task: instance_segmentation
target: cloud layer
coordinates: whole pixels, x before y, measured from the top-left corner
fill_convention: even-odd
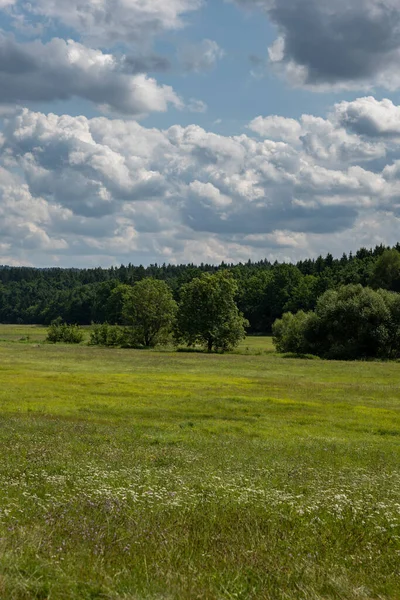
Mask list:
[[[185,15],[200,8],[203,0],[83,0],[38,0],[32,3],[21,0],[14,0],[15,7],[13,13],[20,22],[29,21],[32,17],[36,17],[64,25],[76,31],[85,40],[92,44],[104,47],[122,41],[130,45],[135,44],[146,45],[157,35],[169,30],[175,30],[183,27]],[[8,0],[2,0],[4,6],[12,3]]]
[[[336,105],[326,120],[305,114],[299,121],[277,117],[258,117],[249,124],[249,135],[227,137],[208,132],[197,126],[174,126],[164,131],[146,128],[133,121],[49,115],[24,110],[6,121],[2,141],[2,162],[4,166],[0,173],[3,255],[7,246],[10,256],[24,258],[27,252],[41,263],[55,256],[63,263],[84,259],[85,263],[125,261],[135,257],[135,261],[243,260],[279,255],[293,258],[306,255],[321,247],[339,253],[352,242],[354,246],[395,241],[400,223],[400,155],[396,138],[400,130],[400,109],[386,100],[380,102],[368,97]]]
[[[167,34],[181,30],[195,12],[207,4],[201,0],[23,0],[0,0],[0,8],[9,31],[0,31],[0,219],[0,262],[90,264],[119,262],[248,260],[265,256],[295,258],[326,250],[339,253],[345,248],[397,240],[400,215],[400,108],[388,99],[381,101],[370,95],[337,103],[325,117],[305,114],[297,120],[276,115],[260,115],[247,124],[242,135],[218,135],[194,124],[153,129],[132,121],[150,113],[162,113],[172,108],[185,110],[206,123],[207,105],[199,98],[182,98],[173,88],[156,80],[170,71],[178,87],[178,73],[204,73],[216,67],[225,54],[218,43],[201,30],[199,43],[179,43],[175,51]],[[296,86],[319,91],[344,89],[400,88],[400,13],[397,0],[228,0],[246,8],[263,11],[278,33],[269,50],[268,65]],[[96,118],[60,116],[14,107],[77,98],[92,104],[101,116]],[[227,62],[227,89],[243,91],[231,86],[232,60]],[[252,58],[255,75],[265,66],[261,59]],[[157,54],[156,48],[164,48],[172,62]],[[194,76],[181,79],[182,89]],[[227,36],[223,45],[233,48]]]

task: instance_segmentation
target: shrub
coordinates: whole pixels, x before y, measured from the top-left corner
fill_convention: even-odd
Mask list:
[[[288,313],[274,323],[274,342],[278,351],[300,354],[311,354],[326,358],[350,360],[361,358],[395,358],[400,356],[400,295],[382,290],[377,291],[357,285],[347,285],[335,290],[329,290],[319,298],[314,314],[301,312],[295,315]]]
[[[309,346],[306,337],[306,330],[310,320],[312,317],[312,313],[306,313],[300,310],[297,314],[285,313],[281,319],[276,320],[273,326],[273,341],[278,352],[284,353],[301,354],[306,354],[309,350]]]
[[[325,293],[319,300],[315,311],[316,317],[310,324],[306,337],[311,344],[311,352],[328,358],[347,359],[352,359],[372,357],[387,357],[388,350],[387,345],[389,340],[391,315],[383,296],[369,288],[364,288],[360,285],[349,285]]]
[[[80,344],[83,340],[84,334],[82,330],[76,325],[69,325],[55,321],[50,326],[48,330],[46,341],[53,343],[61,342],[71,344]]]
[[[109,347],[114,347],[118,346],[125,345],[126,342],[125,337],[126,337],[124,328],[117,326],[109,325],[107,322],[102,324],[94,324],[91,331],[90,336],[90,345],[97,345]]]

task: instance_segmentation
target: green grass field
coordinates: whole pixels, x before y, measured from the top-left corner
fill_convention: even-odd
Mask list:
[[[0,599],[9,600],[169,599],[368,600],[400,599],[400,363],[350,363],[285,359],[275,355],[269,338],[246,339],[237,354],[216,355],[107,349],[43,344],[45,329],[0,325],[0,381]]]
[[[47,333],[47,328],[40,326],[14,325],[8,325],[0,324],[0,342],[42,342],[45,340]]]

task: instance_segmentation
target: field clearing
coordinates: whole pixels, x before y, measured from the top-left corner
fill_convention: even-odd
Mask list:
[[[10,325],[0,324],[0,341],[2,342],[6,341],[11,342],[43,342],[47,335],[47,328],[42,326],[28,325]]]
[[[236,354],[219,355],[106,349],[95,347],[40,344],[46,329],[0,325],[0,357],[0,599],[41,600],[242,599],[295,600],[358,599],[400,599],[400,363],[350,363],[285,359],[275,355],[269,338],[248,338]],[[15,343],[30,334],[29,341]]]
[[[0,324],[0,342],[13,342],[40,343],[44,342],[47,335],[48,328],[44,326],[26,325],[10,325]],[[262,353],[270,353],[275,352],[271,337],[257,336],[251,336],[241,341],[236,352],[253,354]],[[90,327],[82,327],[85,333],[84,342],[86,344],[89,340]]]

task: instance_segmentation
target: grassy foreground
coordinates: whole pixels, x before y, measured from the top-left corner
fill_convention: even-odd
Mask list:
[[[39,331],[29,333],[31,339],[20,344],[1,328],[0,366],[0,599],[84,600],[199,599],[400,599],[400,363],[348,363],[283,359],[273,354],[269,339],[246,340],[239,354],[221,356],[42,345]]]

